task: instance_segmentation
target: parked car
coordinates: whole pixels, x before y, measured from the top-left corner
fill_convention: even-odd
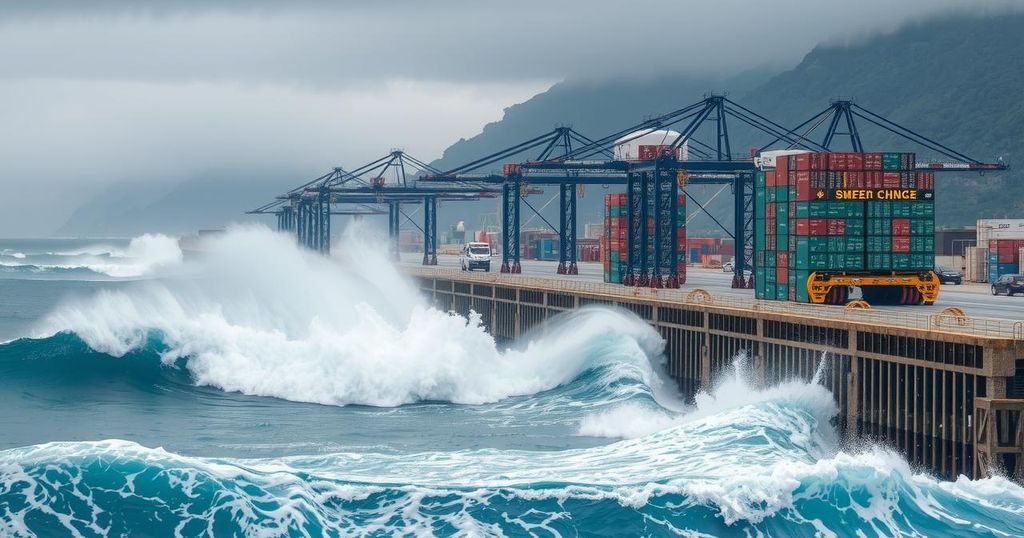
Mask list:
[[[728,273],[735,273],[733,262],[725,262],[723,265],[723,272]],[[744,278],[748,278],[754,274],[750,269],[744,269]]]
[[[488,243],[480,242],[470,242],[465,245],[462,250],[460,256],[460,266],[463,271],[471,271],[475,268],[480,268],[489,272],[491,263],[491,250]]]
[[[1024,275],[1017,274],[1015,275],[1004,275],[991,284],[991,290],[993,295],[1004,293],[1010,297],[1017,293],[1024,293]]]
[[[960,271],[949,267],[939,266],[941,267],[936,267],[935,272],[939,279],[941,284],[953,284],[958,285],[962,284],[962,275]]]

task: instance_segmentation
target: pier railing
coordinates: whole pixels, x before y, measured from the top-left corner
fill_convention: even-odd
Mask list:
[[[402,270],[407,274],[432,278],[447,278],[466,282],[503,285],[521,288],[605,297],[611,299],[641,299],[678,304],[703,304],[715,307],[832,319],[881,326],[896,326],[915,329],[981,336],[1001,337],[1024,341],[1024,321],[967,316],[962,313],[923,311],[914,307],[902,307],[898,310],[848,308],[841,306],[806,304],[777,301],[766,301],[734,295],[718,295],[694,293],[695,288],[673,289],[658,289],[625,286],[600,282],[539,276],[463,272],[458,270],[416,266],[403,266]]]

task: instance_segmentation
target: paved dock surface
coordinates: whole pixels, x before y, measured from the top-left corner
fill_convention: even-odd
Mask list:
[[[967,283],[960,285],[943,285],[937,304],[928,306],[875,306],[879,310],[912,310],[916,312],[938,312],[948,307],[955,306],[963,309],[968,316],[986,318],[1024,320],[1024,296],[992,296],[988,284]],[[718,269],[709,269],[698,267],[689,267],[684,289],[702,288],[717,296],[726,295],[753,298],[753,290],[739,290],[731,288],[732,273],[726,273]],[[529,260],[522,260],[521,265],[523,274],[536,277],[575,279],[599,282],[603,280],[601,263],[590,262],[578,264],[579,275],[567,276],[556,274],[557,262]],[[457,270],[459,266],[458,256],[442,255],[438,259],[438,267]],[[402,264],[419,265],[422,260],[422,254],[412,253],[402,253]],[[496,272],[500,267],[500,259],[493,259],[492,271]]]

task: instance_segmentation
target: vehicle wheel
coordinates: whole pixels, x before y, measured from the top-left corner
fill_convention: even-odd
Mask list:
[[[991,288],[991,292],[993,296],[998,295],[996,288],[993,285]]]

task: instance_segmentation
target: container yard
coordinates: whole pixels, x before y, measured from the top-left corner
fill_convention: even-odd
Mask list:
[[[895,304],[932,304],[937,297],[938,283],[935,276],[934,173],[916,171],[914,153],[808,153],[777,156],[774,168],[757,171],[755,178],[755,296],[760,299],[836,304],[848,303],[852,287],[859,287],[863,299],[870,303]]]
[[[285,218],[283,229],[309,248],[324,250],[315,215],[326,199],[358,203],[389,201],[389,216],[396,220],[399,203],[424,203],[424,238],[436,231],[432,204],[438,201],[501,197],[501,272],[483,276],[436,268],[409,269],[442,311],[466,314],[473,310],[496,339],[517,339],[550,315],[591,304],[615,305],[631,311],[664,335],[669,374],[688,398],[712,386],[745,356],[754,364],[754,377],[768,385],[798,377],[826,384],[840,409],[840,423],[849,441],[870,440],[888,445],[919,467],[944,476],[984,476],[1001,467],[1017,480],[1024,480],[1024,444],[1014,432],[1024,431],[1024,370],[1019,369],[1024,322],[1002,316],[972,317],[956,306],[1004,313],[1001,301],[1015,298],[989,295],[981,286],[960,286],[953,301],[937,304],[940,284],[936,271],[936,173],[964,174],[1006,170],[1005,163],[972,159],[849,101],[839,100],[795,128],[783,127],[719,94],[596,139],[563,126],[448,170],[424,170],[417,183],[376,186],[350,182],[353,175],[373,176],[407,157],[398,151],[314,188],[306,186],[257,211],[300,211],[298,230]],[[576,197],[582,186],[608,187],[598,248],[603,266],[574,270],[578,258]],[[899,133],[925,153],[863,151],[856,117]],[[559,202],[559,223],[541,231],[520,231],[526,211],[540,212],[525,196],[554,188]],[[726,119],[737,118],[764,131],[768,148],[777,144],[787,149],[753,151],[748,156],[731,151]],[[964,245],[973,278],[987,278],[990,240],[1015,240],[994,224],[977,248]],[[691,212],[706,214],[729,239],[687,241],[687,204]],[[732,198],[732,218],[719,218],[691,194],[712,185]],[[702,266],[722,261],[731,249],[731,266],[687,272],[686,260],[700,259]],[[995,255],[1011,263],[1011,249],[996,242]],[[830,125],[824,137],[806,138],[815,125]],[[850,153],[829,146],[841,136],[849,139]],[[437,265],[426,238],[423,265]],[[533,153],[512,164],[509,156]],[[652,125],[665,132],[652,139]],[[540,260],[521,264],[521,256]]]

